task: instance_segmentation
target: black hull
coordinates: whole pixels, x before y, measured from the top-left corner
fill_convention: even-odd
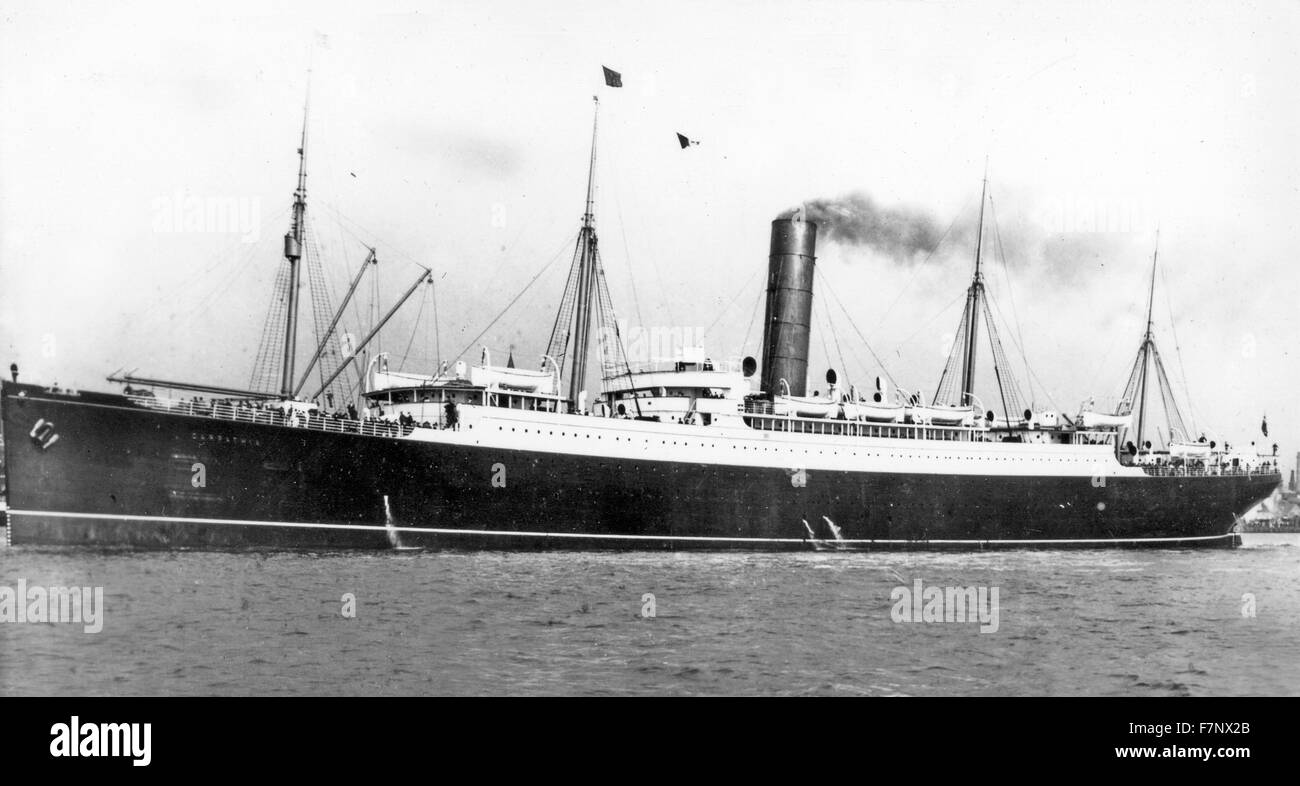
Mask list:
[[[619,459],[446,444],[306,430],[157,412],[132,406],[118,395],[53,395],[38,387],[4,384],[2,403],[11,544],[221,548],[375,548],[782,549],[1106,547],[1233,546],[1235,518],[1269,494],[1281,479],[1275,474],[1180,477],[1111,478],[1100,488],[1084,478],[809,471],[805,486],[795,486],[787,469]],[[41,420],[54,423],[59,440],[45,447],[28,432]],[[843,543],[834,540],[827,518],[840,527]],[[203,464],[203,484],[196,485],[194,464]]]

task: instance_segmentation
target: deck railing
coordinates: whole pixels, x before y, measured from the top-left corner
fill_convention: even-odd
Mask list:
[[[355,419],[333,415],[292,411],[287,414],[273,405],[245,402],[170,399],[148,395],[128,394],[127,398],[138,406],[170,414],[209,418],[213,419],[337,433],[349,433],[375,437],[396,437],[409,435],[418,425],[383,419]]]
[[[888,424],[832,419],[801,418],[794,416],[757,414],[750,412],[743,414],[744,423],[755,430],[857,437],[936,440],[943,441],[994,441],[987,431],[958,426],[941,426],[898,423]]]
[[[1138,465],[1147,475],[1159,477],[1202,477],[1225,476],[1251,476],[1274,475],[1278,473],[1277,467],[1269,461],[1258,466],[1252,467],[1239,466],[1235,467],[1225,464],[1217,464],[1200,467],[1178,466],[1165,464],[1157,465],[1144,464]]]

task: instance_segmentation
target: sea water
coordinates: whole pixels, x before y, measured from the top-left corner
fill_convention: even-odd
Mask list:
[[[1139,550],[860,553],[482,552],[229,552],[0,548],[0,588],[103,588],[99,627],[50,618],[0,621],[0,695],[532,695],[1299,695],[1300,671],[1300,535],[1247,535],[1239,550]],[[955,596],[977,599],[981,588],[984,608],[952,608]]]

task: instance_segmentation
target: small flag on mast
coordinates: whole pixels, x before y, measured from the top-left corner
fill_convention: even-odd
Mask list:
[[[701,142],[692,140],[679,132],[676,135],[682,149],[686,149],[689,145],[694,145],[698,146]]]
[[[1261,428],[1263,436],[1268,437],[1268,429],[1267,420],[1265,415],[1262,420],[1261,424]]]
[[[607,67],[602,66],[605,82],[607,86],[618,88],[622,88],[621,74]]]

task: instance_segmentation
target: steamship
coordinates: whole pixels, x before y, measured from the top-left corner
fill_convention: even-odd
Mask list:
[[[362,276],[378,262],[372,249],[301,373],[297,373],[300,276],[308,271],[305,121],[291,224],[285,239],[275,326],[278,345],[259,353],[259,363],[275,368],[278,391],[183,383],[123,374],[108,377],[122,392],[91,392],[5,379],[0,394],[11,545],[82,544],[145,547],[603,549],[828,549],[1234,546],[1236,520],[1280,484],[1276,460],[1197,439],[1173,422],[1164,438],[1148,439],[1147,388],[1167,384],[1149,322],[1122,400],[1112,411],[1069,414],[1025,406],[1010,385],[1003,351],[993,331],[981,267],[985,224],[982,196],[975,268],[954,349],[932,398],[879,376],[865,393],[827,373],[827,391],[807,392],[818,222],[800,211],[771,222],[761,358],[714,360],[695,346],[669,362],[633,365],[626,356],[605,278],[594,220],[596,129],[594,121],[586,206],[547,352],[533,368],[494,361],[490,351],[419,373],[390,368],[387,356],[364,350],[389,317],[430,277],[427,269],[364,340],[342,352],[335,329]],[[1002,414],[986,408],[974,393],[980,322],[988,325]],[[586,387],[594,324],[599,328],[600,391],[588,397]],[[357,375],[356,394],[346,402],[331,387],[345,372]]]

